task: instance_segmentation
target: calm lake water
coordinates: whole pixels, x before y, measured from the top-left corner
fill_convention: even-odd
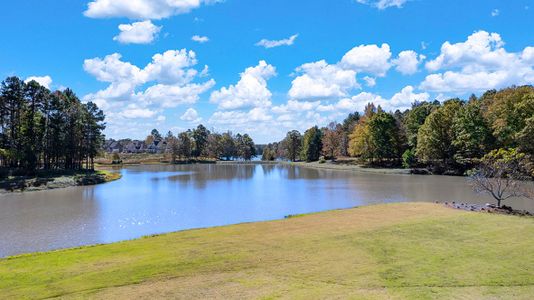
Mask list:
[[[439,176],[359,174],[346,171],[322,170],[283,165],[154,165],[129,167],[119,170],[124,175],[121,180],[101,185],[86,187],[76,187],[45,191],[0,195],[0,257],[17,254],[99,243],[106,243],[148,235],[186,229],[282,218],[287,215],[313,212],[387,202],[418,201],[461,201],[475,203],[486,203],[492,200],[487,197],[474,195],[465,178]],[[534,210],[533,201],[521,200],[512,200],[511,204],[517,208]]]

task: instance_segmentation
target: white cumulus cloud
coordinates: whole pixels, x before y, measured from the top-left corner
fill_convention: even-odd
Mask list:
[[[344,68],[353,70],[357,72],[369,73],[380,77],[384,76],[391,66],[389,61],[392,55],[388,44],[384,43],[379,47],[373,44],[369,45],[361,45],[353,48],[344,55],[340,63]]]
[[[28,77],[25,81],[27,83],[31,81],[35,81],[40,84],[40,85],[49,89],[51,85],[53,80],[52,80],[51,76],[45,75],[47,76],[32,76]]]
[[[276,68],[264,61],[260,61],[257,66],[247,68],[244,72],[240,74],[240,79],[237,84],[226,87],[222,87],[220,90],[212,92],[210,98],[210,102],[217,104],[220,109],[234,109],[246,107],[267,107],[271,106],[271,98],[272,94],[267,85],[267,81],[276,75]]]
[[[303,99],[336,98],[347,97],[353,89],[362,88],[355,77],[359,74],[368,74],[373,76],[364,76],[363,79],[368,87],[373,87],[376,83],[376,77],[383,77],[392,66],[391,57],[392,56],[389,45],[384,43],[380,47],[374,44],[366,45],[361,45],[353,48],[345,54],[339,62],[335,64],[329,64],[324,60],[304,64],[295,69],[297,76],[292,82],[292,86],[288,93],[290,99]]]
[[[469,36],[466,41],[453,44],[447,41],[442,45],[440,55],[434,59],[426,63],[426,69],[432,72],[441,71],[443,72],[427,75],[424,81],[420,84],[420,88],[429,91],[460,94],[484,91],[488,89],[496,89],[511,85],[534,84],[534,56],[532,47],[527,47],[521,52],[508,52],[504,47],[504,42],[498,33],[489,33],[485,31],[478,31]]]
[[[430,95],[426,92],[418,93],[414,92],[414,86],[406,86],[400,91],[388,99],[376,94],[367,92],[362,92],[349,98],[345,98],[340,100],[331,107],[334,109],[349,112],[357,111],[362,112],[367,104],[372,102],[376,105],[380,105],[385,111],[394,111],[398,109],[402,111],[411,107],[412,103],[417,102],[427,101],[430,99]]]
[[[160,31],[161,27],[154,25],[150,20],[146,20],[148,21],[136,22],[129,24],[120,24],[118,27],[120,31],[119,35],[116,36],[112,39],[124,44],[147,44],[153,42],[157,35]]]
[[[93,18],[119,18],[124,17],[132,19],[161,19],[180,14],[189,13],[190,11],[199,7],[203,4],[209,4],[219,2],[218,0],[95,0],[88,3],[87,9],[84,13],[85,16]]]
[[[414,51],[410,50],[406,50],[399,53],[398,57],[391,62],[396,66],[395,69],[399,72],[405,75],[410,75],[416,73],[418,69],[418,67],[426,57],[424,55],[418,54]]]
[[[296,69],[296,73],[301,74],[292,81],[292,86],[288,93],[290,98],[295,99],[323,98],[344,97],[353,89],[360,87],[356,80],[356,72],[352,70],[346,70],[337,65],[329,65],[326,61],[322,60],[316,62],[304,64]]]
[[[167,108],[171,108],[186,104],[195,104],[199,99],[201,94],[212,88],[216,84],[212,78],[201,82],[197,82],[200,78],[199,71],[195,68],[198,63],[195,52],[184,49],[179,50],[170,50],[154,55],[151,62],[142,68],[122,60],[121,54],[116,53],[100,58],[85,59],[84,70],[100,81],[110,83],[107,87],[83,97],[84,101],[93,101],[104,109],[109,121],[107,132],[114,134],[126,134],[120,131],[127,127],[136,126],[139,131],[164,121],[158,113]],[[150,119],[144,123],[140,123],[131,121],[139,118]]]
[[[186,111],[180,118],[181,120],[186,121],[192,123],[197,123],[201,121],[203,119],[199,117],[198,113],[195,109],[191,108],[190,108],[186,110]]]
[[[157,112],[144,108],[128,108],[120,113],[120,115],[127,119],[144,118],[150,118],[154,117],[157,113]]]

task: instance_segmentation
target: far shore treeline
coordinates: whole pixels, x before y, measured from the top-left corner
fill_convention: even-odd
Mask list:
[[[19,170],[29,173],[39,170],[71,170],[94,169],[94,159],[102,152],[114,153],[120,161],[119,153],[164,153],[171,156],[171,160],[198,158],[250,160],[260,151],[263,160],[318,161],[335,160],[341,157],[351,157],[359,163],[371,166],[427,169],[436,174],[462,174],[475,167],[487,157],[511,157],[519,159],[530,175],[534,175],[534,86],[512,87],[500,90],[489,90],[479,97],[472,95],[467,101],[455,98],[442,103],[438,101],[413,103],[411,108],[404,111],[387,112],[370,102],[362,114],[356,112],[349,114],[342,123],[331,123],[325,128],[311,127],[302,134],[296,130],[289,131],[283,140],[266,145],[255,145],[253,139],[247,134],[218,133],[210,131],[202,125],[175,135],[170,130],[164,138],[155,128],[144,141],[126,139],[117,141],[104,139],[105,119],[104,113],[92,102],[82,103],[71,89],[52,92],[35,81],[24,82],[17,77],[8,77],[0,85],[0,169]]]
[[[499,90],[489,90],[478,98],[473,95],[467,100],[451,99],[444,102],[415,102],[410,109],[404,111],[386,112],[379,106],[369,103],[362,115],[355,113],[350,114],[341,124],[331,123],[326,128],[312,127],[302,134],[296,130],[290,131],[282,141],[269,144],[263,150],[262,160],[286,159],[293,161],[300,160],[308,162],[347,156],[353,157],[361,163],[371,166],[417,168],[426,168],[435,173],[462,174],[478,165],[485,156],[499,156],[512,154],[522,160],[522,164],[528,167],[532,175],[534,156],[534,88],[530,86],[513,87]]]
[[[9,77],[1,83],[0,92],[0,168],[21,170],[29,174],[39,169],[50,170],[71,170],[94,169],[93,161],[100,150],[104,139],[102,132],[105,128],[103,112],[92,102],[82,103],[72,90],[56,91],[52,92],[35,81],[24,82],[17,77]]]
[[[110,139],[105,141],[103,149],[105,152],[113,154],[115,162],[121,158],[121,154],[137,154],[141,153],[156,154],[165,154],[170,156],[171,162],[196,160],[201,159],[229,160],[236,159],[251,160],[256,154],[256,147],[252,138],[247,134],[234,134],[229,131],[223,133],[219,133],[209,130],[201,124],[195,128],[187,130],[176,135],[172,131],[168,131],[168,133],[163,137],[157,129],[153,129],[147,137],[143,141],[139,140],[126,139],[116,140]]]

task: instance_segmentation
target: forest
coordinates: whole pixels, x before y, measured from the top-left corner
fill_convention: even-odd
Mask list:
[[[8,77],[1,83],[0,92],[0,169],[20,170],[29,174],[38,170],[69,170],[94,169],[94,159],[100,151],[104,138],[102,131],[105,129],[104,116],[103,112],[92,102],[82,103],[73,91],[69,89],[52,92],[35,81],[25,82],[17,77]]]
[[[442,103],[438,101],[413,103],[411,109],[403,111],[386,112],[379,106],[369,103],[362,114],[356,112],[351,114],[341,123],[331,123],[326,128],[312,127],[302,134],[296,130],[290,131],[282,141],[269,144],[263,151],[262,160],[286,159],[293,161],[301,160],[307,162],[345,157],[354,157],[359,163],[369,166],[386,167],[425,168],[436,174],[448,174],[461,175],[480,164],[482,160],[497,157],[518,160],[526,171],[533,175],[534,147],[534,88],[530,86],[515,86],[499,90],[489,90],[479,97],[472,95],[468,100],[450,99]]]

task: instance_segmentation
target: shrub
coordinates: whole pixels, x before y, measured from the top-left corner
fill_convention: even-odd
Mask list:
[[[415,166],[417,162],[416,156],[414,150],[410,149],[409,149],[405,151],[402,156],[402,164],[404,168],[411,168]]]

